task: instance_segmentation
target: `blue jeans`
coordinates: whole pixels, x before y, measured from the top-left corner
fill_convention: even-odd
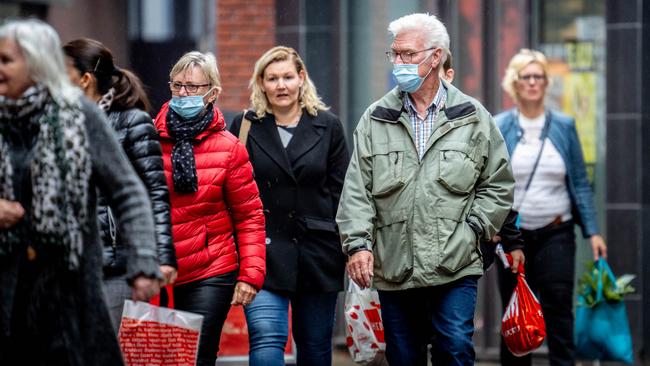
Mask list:
[[[433,365],[473,365],[475,358],[475,354],[472,338],[474,327],[473,320],[476,304],[478,276],[468,276],[444,285],[396,291],[378,291],[381,305],[385,333],[387,362],[392,366],[406,365],[405,366],[427,365],[427,344],[432,343],[431,356]]]
[[[284,351],[288,338],[288,309],[291,302],[292,314],[292,328],[297,350],[297,365],[331,365],[332,342],[332,333],[338,292],[314,293],[299,293],[288,297],[266,290],[262,290],[257,295],[252,303],[244,308],[245,312],[249,334],[250,351],[249,356],[249,366],[262,365],[269,366],[284,365]]]

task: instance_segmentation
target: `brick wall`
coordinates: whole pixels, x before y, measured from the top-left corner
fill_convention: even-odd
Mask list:
[[[220,98],[219,105],[221,109],[227,112],[239,111],[249,106],[249,96],[248,83],[253,71],[255,61],[267,50],[275,45],[275,31],[276,27],[275,0],[251,0],[247,1],[235,0],[215,0],[217,4],[217,36],[216,41],[217,59],[221,76],[223,91]]]

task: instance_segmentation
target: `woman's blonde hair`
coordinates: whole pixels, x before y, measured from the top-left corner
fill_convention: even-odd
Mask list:
[[[211,52],[203,53],[196,51],[192,51],[183,55],[176,63],[171,70],[169,76],[171,81],[175,76],[196,66],[200,67],[210,83],[210,87],[215,87],[217,91],[218,96],[222,91],[219,73],[215,56]]]
[[[317,115],[318,110],[325,110],[330,109],[322,101],[318,95],[315,87],[309,76],[304,63],[298,54],[293,48],[282,46],[277,46],[270,49],[265,53],[256,61],[253,74],[249,83],[251,107],[259,118],[263,117],[268,113],[272,113],[271,107],[265,94],[262,89],[262,82],[266,68],[271,64],[288,60],[294,63],[297,73],[304,71],[305,79],[303,84],[299,92],[299,102],[301,107],[306,109],[307,113],[313,116]]]
[[[536,63],[542,67],[547,81],[550,85],[550,81],[548,77],[548,63],[544,54],[538,51],[529,49],[521,49],[517,54],[512,57],[506,69],[501,85],[504,91],[516,102],[518,102],[518,96],[516,90],[515,84],[519,79],[519,72],[531,63]]]

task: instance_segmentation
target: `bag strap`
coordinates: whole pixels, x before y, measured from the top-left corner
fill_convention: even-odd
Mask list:
[[[525,186],[523,194],[518,206],[515,210],[518,211],[522,206],[536,171],[544,149],[547,136],[548,136],[548,131],[550,127],[551,117],[550,112],[546,112],[545,121],[542,131],[541,136],[542,144],[535,160],[532,171],[528,178],[527,182]],[[517,114],[517,121],[519,118]]]
[[[174,309],[173,285],[166,285],[165,287],[161,287],[160,293],[152,298],[149,303],[156,306],[169,308],[170,309]]]
[[[616,284],[616,278],[613,273],[611,269],[605,259],[601,257],[598,260],[596,264],[597,268],[597,294],[596,301],[597,303],[603,300],[603,272],[608,276],[613,284]]]
[[[240,142],[245,146],[247,141],[248,135],[251,125],[251,121],[246,118],[246,113],[247,115],[248,110],[245,109],[243,113],[241,127],[240,125],[239,138]]]

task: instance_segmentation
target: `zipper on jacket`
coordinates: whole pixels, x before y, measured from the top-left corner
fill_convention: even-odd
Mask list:
[[[113,214],[111,209],[110,206],[106,206],[107,210],[107,218],[109,229],[109,235],[111,239],[111,244],[113,251],[113,264],[117,264],[117,254],[116,231],[116,226]]]

